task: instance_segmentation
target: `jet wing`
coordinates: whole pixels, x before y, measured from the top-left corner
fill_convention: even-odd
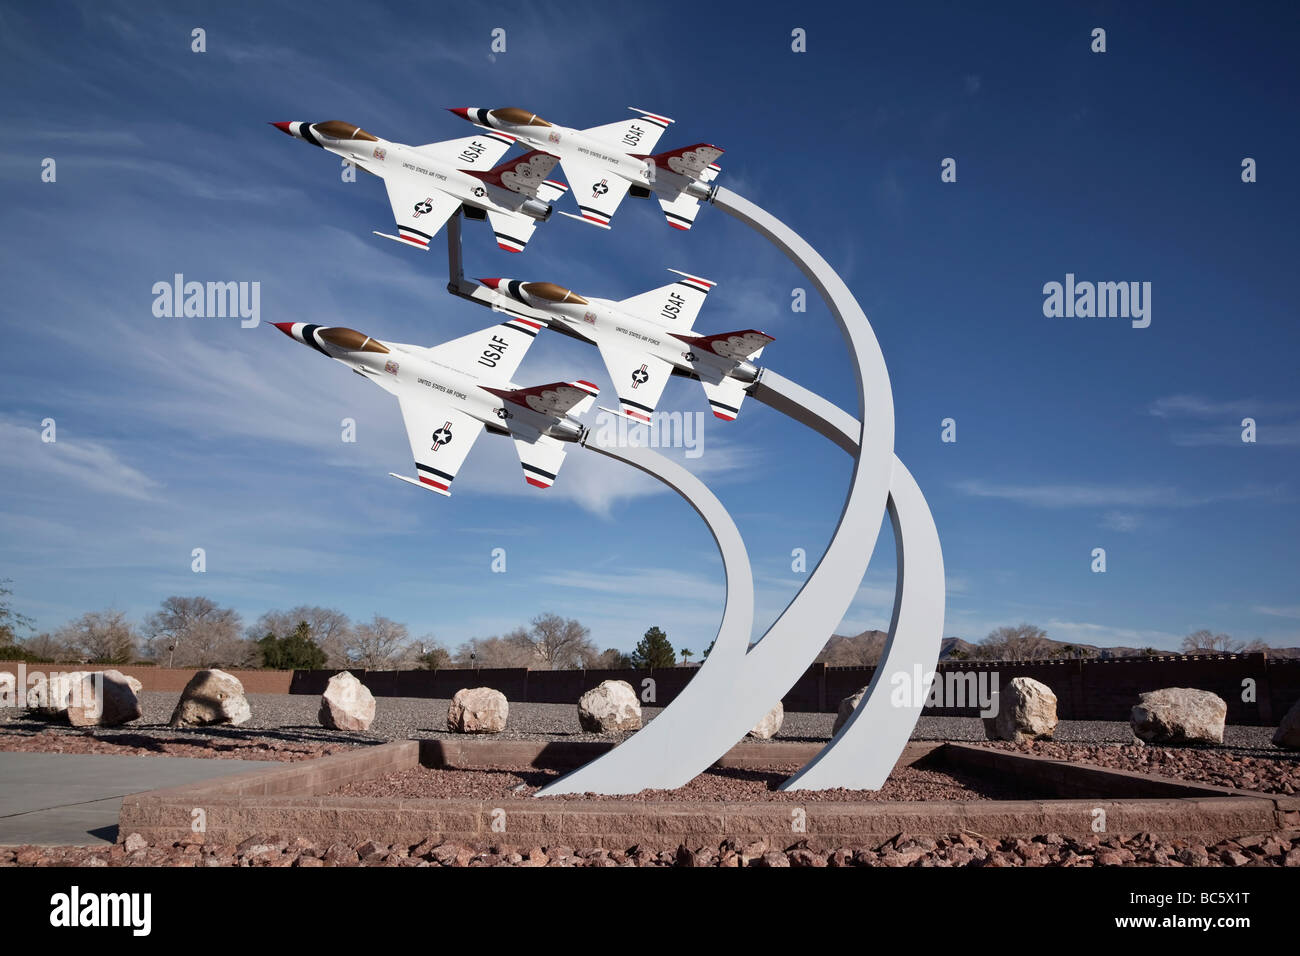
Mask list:
[[[583,134],[602,143],[618,147],[625,153],[650,153],[667,127],[673,120],[632,107],[628,107],[637,115],[628,119],[583,130]]]
[[[449,195],[422,183],[415,182],[409,177],[390,176],[384,180],[399,232],[398,237],[376,232],[380,236],[396,240],[427,251],[430,242],[442,226],[460,207],[460,201]]]
[[[611,218],[629,189],[630,183],[621,177],[608,172],[599,166],[585,161],[565,158],[561,162],[572,193],[578,205],[583,220],[607,228]]]
[[[615,303],[619,308],[631,315],[648,320],[664,327],[681,331],[690,331],[709,292],[717,283],[676,270],[669,270],[682,277],[678,281]]]
[[[597,342],[598,347],[619,397],[620,411],[623,415],[637,421],[648,422],[671,374],[672,364],[655,356]]]
[[[508,384],[541,328],[541,323],[523,317],[512,317],[507,321],[446,342],[430,348],[413,348],[427,359],[478,378],[485,383],[503,385]]]
[[[484,129],[481,133],[468,137],[416,146],[414,150],[430,158],[459,169],[490,169],[515,142],[515,138],[506,133]]]
[[[449,497],[452,482],[484,426],[482,422],[432,397],[432,393],[424,394],[409,392],[398,396],[400,406],[416,466],[418,481],[399,475],[393,476]]]

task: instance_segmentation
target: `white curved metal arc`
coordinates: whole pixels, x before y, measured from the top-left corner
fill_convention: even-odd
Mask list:
[[[707,659],[682,693],[657,718],[623,744],[539,791],[538,796],[581,792],[624,793],[680,787],[707,768],[749,731],[809,666],[849,608],[868,567],[887,504],[893,470],[894,413],[887,368],[871,324],[843,281],[812,247],[776,218],[731,191],[719,188],[712,202],[766,237],[785,252],[820,292],[840,327],[857,380],[860,410],[856,463],[838,525],[823,557],[789,605],[759,642],[747,649],[748,635],[724,626]]]
[[[938,532],[923,494],[906,467],[896,457],[888,505],[896,547],[896,592],[892,619],[880,661],[860,705],[823,750],[801,770],[782,784],[781,790],[830,788],[879,789],[884,783],[902,751],[921,712],[929,688],[915,686],[934,670],[941,650],[946,596],[945,573]],[[750,393],[754,398],[824,435],[852,456],[857,453],[858,420],[819,396],[765,367]],[[906,694],[895,700],[888,686],[899,674],[907,681]]]
[[[726,509],[703,482],[682,466],[647,448],[607,447],[586,443],[588,449],[631,465],[666,483],[691,505],[708,526],[723,560],[726,589],[724,612],[714,646],[739,642],[743,651],[753,627],[754,595],[752,571],[742,537]],[[646,735],[646,742],[636,748],[638,757],[658,766],[670,764],[676,759],[681,743],[680,738],[661,732],[651,736],[646,734],[668,716],[671,707],[618,748],[546,786],[537,796],[574,792],[635,792],[647,785],[636,786],[630,791],[608,789],[606,773],[617,774],[608,768],[621,760],[602,765],[600,778],[593,781],[588,770]],[[699,696],[699,692],[693,690],[699,677],[698,672],[672,704]]]

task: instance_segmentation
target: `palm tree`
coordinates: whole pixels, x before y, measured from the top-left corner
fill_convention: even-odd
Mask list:
[[[683,648],[680,652],[684,664],[687,664],[689,662],[689,658],[695,655],[693,651],[687,648]]]

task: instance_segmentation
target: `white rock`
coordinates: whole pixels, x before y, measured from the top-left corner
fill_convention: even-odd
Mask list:
[[[102,672],[89,674],[82,680],[79,694],[70,695],[67,708],[67,716],[70,724],[77,726],[117,726],[138,719],[142,716],[142,709],[136,691],[132,686],[131,679],[114,668]]]
[[[321,726],[331,729],[355,731],[367,731],[374,719],[376,710],[375,699],[367,687],[349,672],[345,671],[330,678],[321,700],[318,717]]]
[[[39,672],[39,678],[29,685],[26,698],[29,711],[45,717],[55,718],[66,716],[70,699],[80,698],[82,682],[89,672],[83,671],[55,672]],[[29,673],[29,681],[35,675]]]
[[[447,724],[449,730],[462,733],[499,733],[505,730],[508,717],[508,702],[504,694],[492,688],[478,687],[457,690],[448,709]]]
[[[783,723],[784,713],[782,702],[778,701],[774,707],[748,732],[747,736],[763,739],[770,739],[778,733]]]
[[[1290,709],[1284,717],[1272,738],[1272,742],[1275,746],[1287,749],[1300,749],[1300,699]]]
[[[1227,709],[1226,703],[1212,692],[1190,688],[1166,688],[1141,694],[1139,704],[1132,709],[1130,721],[1134,734],[1148,743],[1222,743]]]
[[[849,697],[842,699],[839,705],[836,719],[832,729],[832,736],[837,733],[859,705],[865,694],[867,688],[864,687]]]
[[[631,684],[625,681],[607,680],[583,694],[578,703],[578,716],[580,725],[584,731],[594,733],[615,733],[639,730],[642,725],[642,716],[639,698]]]
[[[218,669],[198,671],[185,687],[170,720],[170,726],[175,727],[217,724],[241,725],[251,718],[251,710],[244,694],[242,683],[232,675]]]
[[[1018,741],[1041,739],[1050,741],[1057,724],[1057,697],[1047,685],[1028,677],[1016,677],[998,691],[996,716],[982,718],[986,739]]]

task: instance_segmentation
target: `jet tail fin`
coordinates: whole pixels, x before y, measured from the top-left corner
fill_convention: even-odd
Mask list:
[[[736,420],[742,403],[747,393],[745,384],[734,378],[726,377],[716,384],[700,380],[714,415],[719,418],[728,421]]]
[[[390,476],[412,485],[441,495],[447,497],[451,496],[451,492],[427,483],[423,483],[416,479],[394,473],[389,473]]]

